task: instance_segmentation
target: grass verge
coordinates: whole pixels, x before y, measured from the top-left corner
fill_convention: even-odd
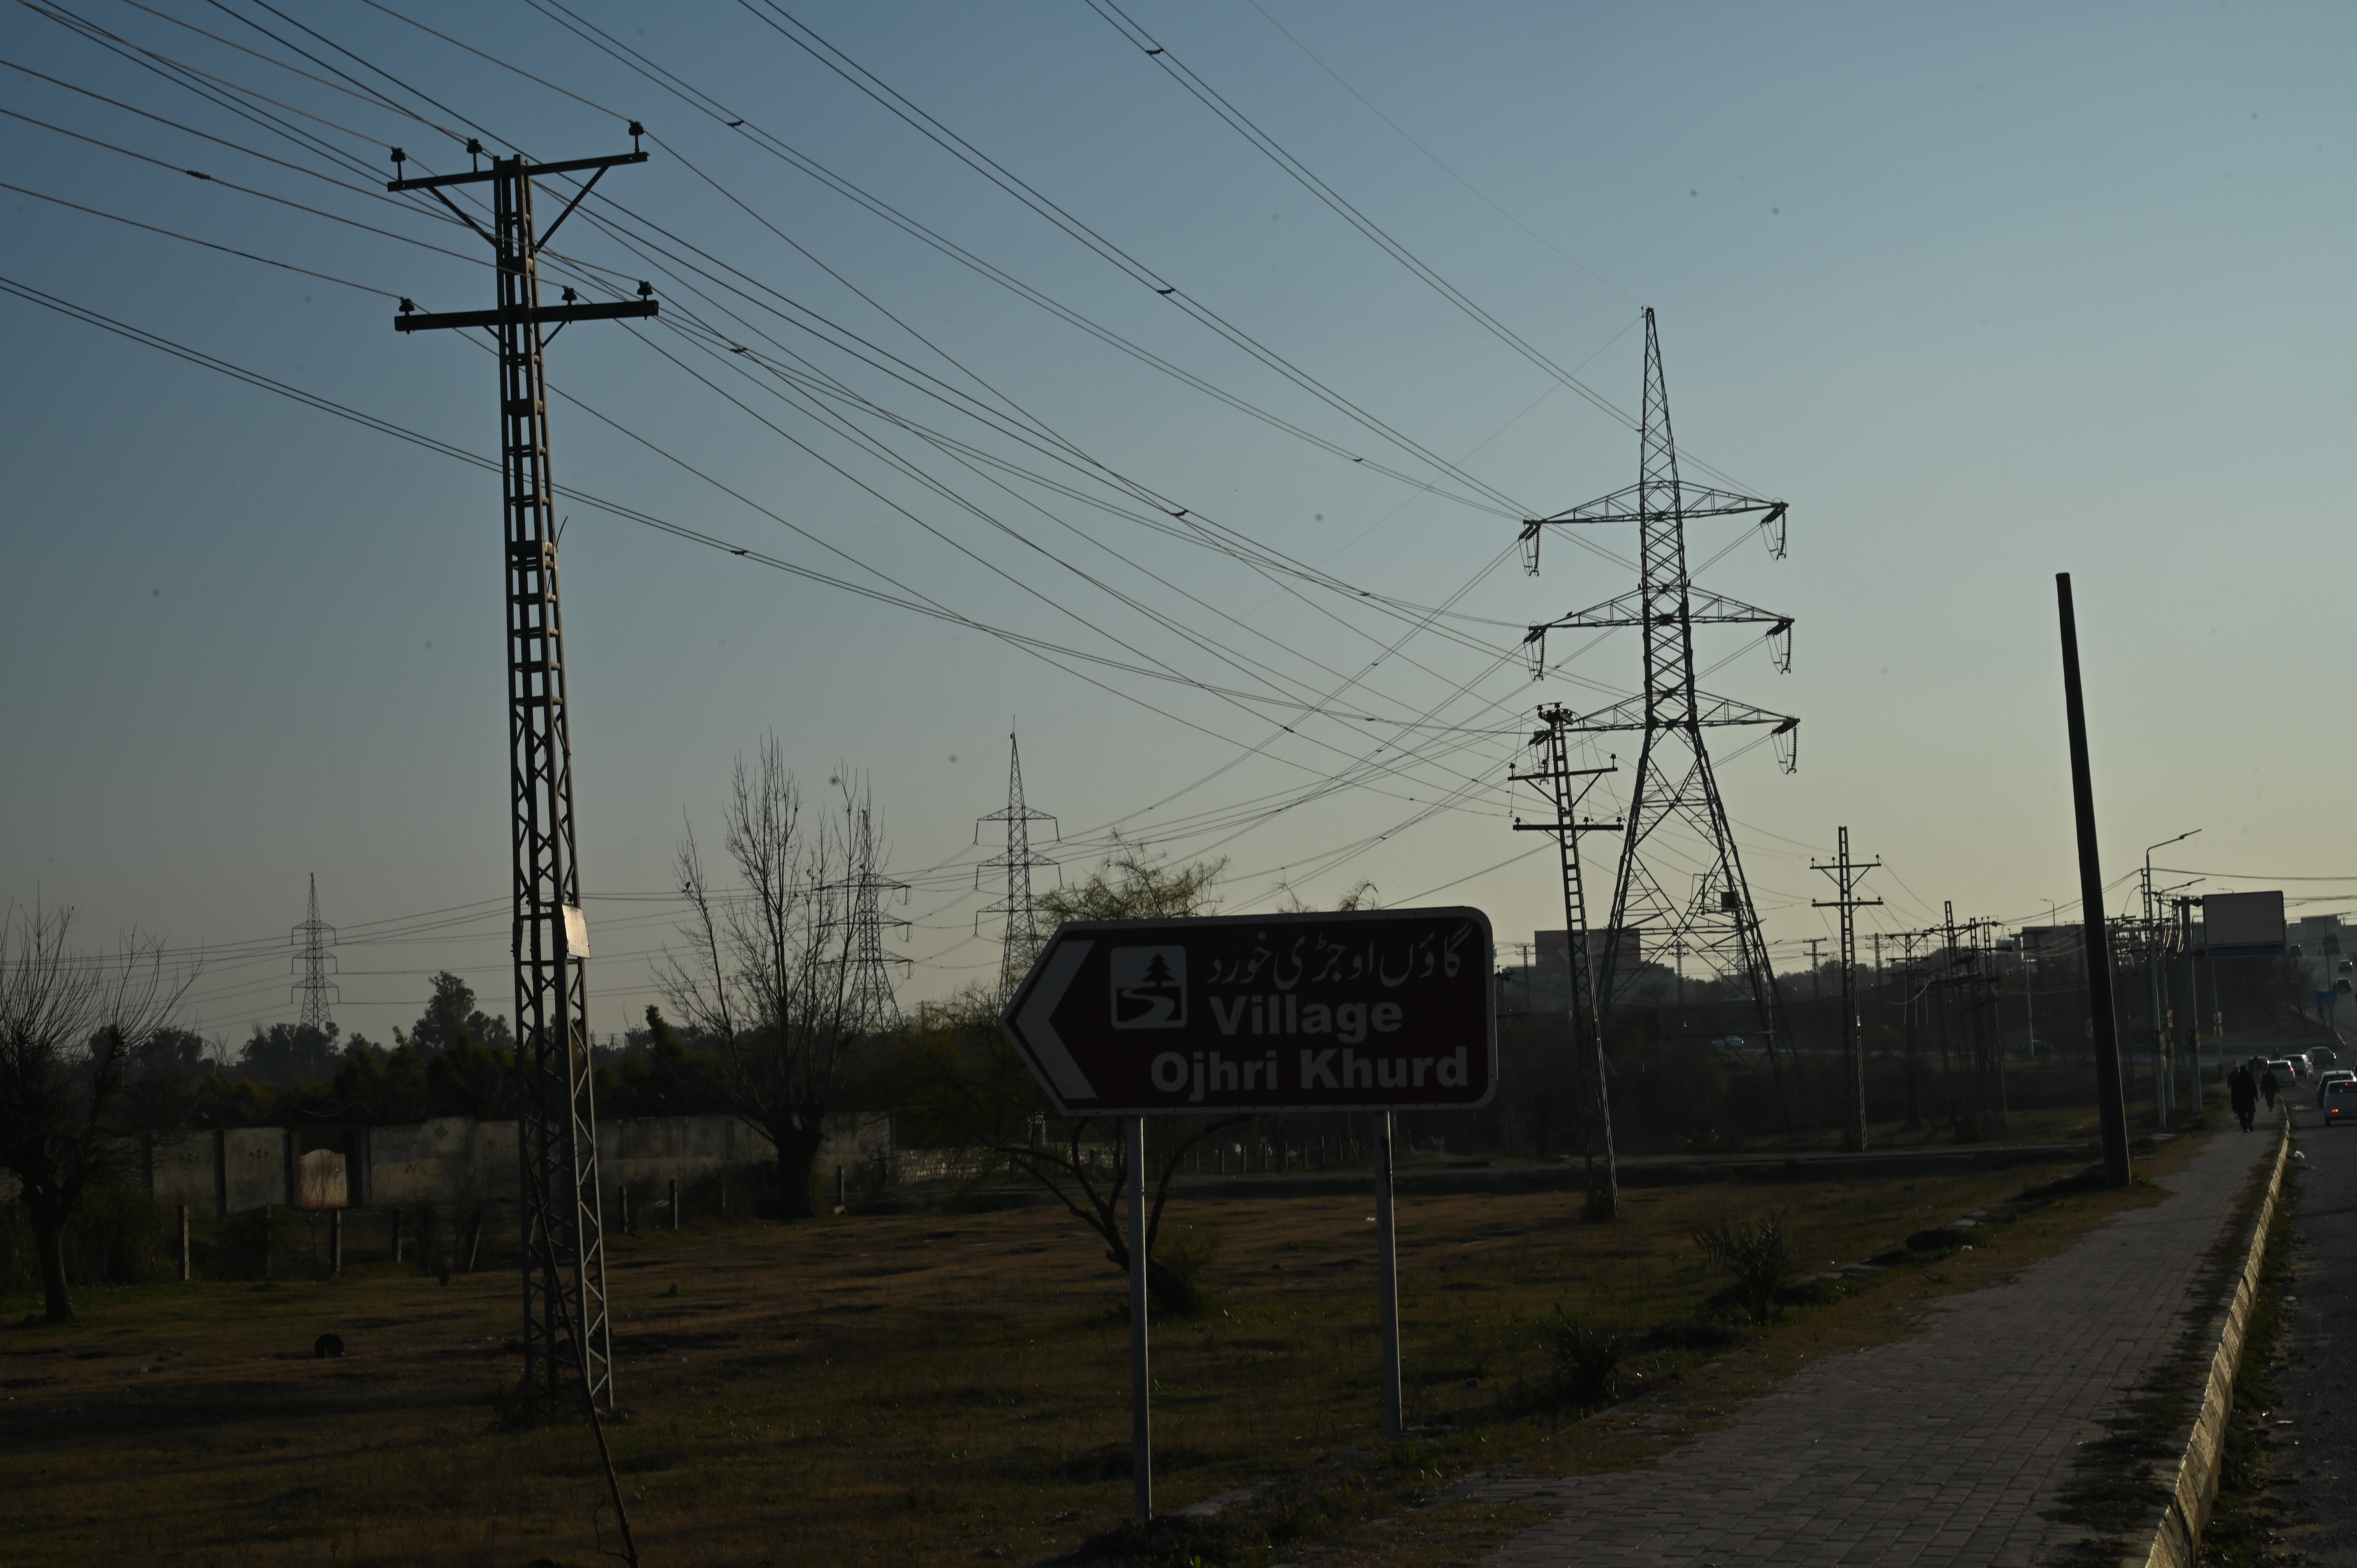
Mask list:
[[[1205,1309],[1156,1333],[1157,1501],[1168,1510],[1249,1484],[1267,1489],[1195,1534],[1127,1541],[1127,1355],[1122,1283],[1071,1219],[1041,1207],[984,1213],[851,1215],[791,1227],[719,1224],[608,1240],[619,1413],[610,1435],[647,1563],[1028,1562],[1089,1546],[1098,1561],[1404,1563],[1470,1559],[1535,1516],[1448,1493],[1475,1472],[1584,1473],[1638,1465],[1693,1438],[1813,1359],[1912,1333],[1926,1300],[1993,1283],[2158,1191],[2075,1191],[2067,1167],[1842,1181],[1818,1170],[1631,1192],[1622,1222],[1581,1224],[1576,1194],[1409,1195],[1398,1206],[1410,1442],[1382,1442],[1371,1204],[1350,1195],[1187,1199],[1166,1220],[1222,1240],[1201,1277]],[[91,1290],[79,1326],[0,1329],[0,1443],[11,1485],[0,1563],[484,1564],[599,1560],[596,1512],[604,1484],[589,1433],[570,1423],[521,1430],[500,1415],[515,1377],[515,1281],[506,1274],[459,1275],[448,1284],[387,1264],[326,1280]],[[1969,1251],[1912,1256],[1890,1269],[1811,1284],[1765,1329],[1733,1326],[1710,1305],[1724,1287],[1689,1240],[1697,1225],[1786,1214],[1803,1268],[1853,1262],[1975,1209],[1987,1216]],[[1627,1342],[1619,1371],[1629,1400],[1582,1418],[1547,1398],[1552,1370],[1536,1326],[1557,1309]],[[2162,1172],[2189,1151],[2179,1140],[2139,1167]],[[315,1359],[314,1338],[340,1333],[347,1356]]]

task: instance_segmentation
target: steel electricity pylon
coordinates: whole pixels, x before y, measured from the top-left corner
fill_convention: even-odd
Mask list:
[[[292,929],[291,940],[300,950],[293,961],[295,972],[302,977],[290,993],[299,1004],[298,1027],[326,1036],[335,1033],[330,1004],[338,998],[338,989],[328,977],[337,972],[337,960],[327,950],[337,942],[336,929],[320,919],[315,874],[310,879],[307,918]]]
[[[525,1392],[554,1394],[565,1375],[578,1375],[594,1403],[611,1408],[612,1387],[586,980],[588,937],[581,908],[557,562],[556,487],[552,477],[544,356],[551,324],[657,315],[647,284],[635,300],[580,304],[568,287],[562,305],[543,306],[537,262],[548,240],[611,166],[645,162],[633,122],[633,153],[544,164],[494,156],[489,169],[388,182],[391,191],[427,191],[491,246],[498,303],[491,310],[430,314],[403,299],[397,331],[483,328],[497,346],[503,471],[505,643],[511,775],[512,943],[519,1067]],[[552,175],[589,175],[546,229],[535,224],[535,182]],[[477,183],[493,188],[490,230],[445,192]],[[407,156],[393,149],[397,171]]]
[[[1026,801],[1017,737],[1010,732],[1010,770],[1007,807],[977,819],[975,843],[985,824],[1005,823],[1005,850],[977,866],[976,889],[991,869],[1004,868],[1006,886],[1003,899],[976,913],[976,930],[984,915],[999,914],[1004,917],[1003,954],[999,993],[1002,1000],[1013,996],[1044,936],[1038,929],[1030,874],[1036,868],[1053,865],[1056,862],[1031,850],[1029,830],[1032,822],[1056,822],[1052,815],[1029,809]]]
[[[1636,627],[1642,636],[1642,685],[1637,695],[1566,720],[1561,730],[1569,738],[1635,732],[1642,736],[1624,811],[1625,823],[1598,987],[1598,1009],[1605,1015],[1636,972],[1619,960],[1627,932],[1641,942],[1640,957],[1691,952],[1753,1007],[1772,1067],[1785,1023],[1781,995],[1704,736],[1707,729],[1740,725],[1767,727],[1788,773],[1796,766],[1796,720],[1698,689],[1693,644],[1697,625],[1762,625],[1777,669],[1789,671],[1792,619],[1695,586],[1687,563],[1685,528],[1689,519],[1753,517],[1778,557],[1781,557],[1787,504],[1684,482],[1680,478],[1653,312],[1647,308],[1639,478],[1635,484],[1575,509],[1523,523],[1526,566],[1536,574],[1542,540],[1549,528],[1633,524],[1638,536],[1641,583],[1634,591],[1529,630],[1526,641],[1534,678],[1544,673],[1548,631]]]
[[[1867,1115],[1857,978],[1855,913],[1857,908],[1881,905],[1882,899],[1861,899],[1855,895],[1858,881],[1866,871],[1879,867],[1880,861],[1855,862],[1851,859],[1847,826],[1840,826],[1836,859],[1834,863],[1812,863],[1812,868],[1834,876],[1837,892],[1835,900],[1813,900],[1813,907],[1838,909],[1838,960],[1840,970],[1845,1094],[1847,1109],[1845,1140],[1846,1148],[1863,1153],[1867,1145]]]
[[[868,808],[858,810],[851,854],[854,867],[852,917],[855,928],[851,1012],[861,1033],[882,1033],[899,1026],[901,1018],[888,967],[894,963],[908,964],[910,961],[886,953],[882,932],[887,924],[908,929],[908,920],[885,918],[881,911],[888,895],[898,893],[905,902],[909,885],[885,877],[877,865],[879,854]]]
[[[1556,836],[1566,926],[1567,959],[1572,979],[1570,1009],[1576,1064],[1584,1092],[1587,1211],[1591,1218],[1610,1219],[1618,1217],[1619,1186],[1604,1053],[1602,1019],[1596,1002],[1596,941],[1589,929],[1578,841],[1582,832],[1620,831],[1622,823],[1579,817],[1578,807],[1601,777],[1617,770],[1617,764],[1583,769],[1571,767],[1565,726],[1570,716],[1557,704],[1538,710],[1540,725],[1530,743],[1541,764],[1535,771],[1511,775],[1514,781],[1533,783],[1551,808],[1553,821],[1532,822],[1514,820],[1514,831],[1547,832]],[[1604,1163],[1600,1176],[1593,1165],[1599,1144]]]

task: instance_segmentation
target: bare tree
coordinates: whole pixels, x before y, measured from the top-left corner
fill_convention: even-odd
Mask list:
[[[687,951],[666,953],[656,980],[674,1012],[710,1046],[717,1059],[715,1091],[729,1110],[769,1137],[775,1150],[783,1214],[792,1219],[813,1215],[812,1170],[823,1141],[825,1117],[837,1101],[866,1030],[855,982],[859,939],[854,919],[860,877],[878,859],[865,789],[840,775],[841,810],[806,821],[798,785],[773,735],[763,741],[752,769],[740,756],[724,822],[724,844],[744,886],[726,895],[714,890],[692,832],[680,846],[675,872],[691,917],[679,929]]]
[[[74,914],[70,908],[25,910],[12,906],[0,924],[0,1167],[15,1176],[34,1232],[49,1322],[69,1322],[75,1316],[65,1270],[62,1237],[76,1209],[91,1187],[123,1173],[125,1101],[143,1058],[195,978],[193,968],[167,973],[159,943],[130,938],[114,952],[77,953],[68,944]]]

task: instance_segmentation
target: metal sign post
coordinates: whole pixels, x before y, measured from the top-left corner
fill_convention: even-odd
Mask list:
[[[1145,1118],[1131,1118],[1128,1131],[1131,1239],[1130,1250],[1133,1411],[1133,1475],[1135,1517],[1142,1525],[1153,1516],[1150,1453],[1150,1387],[1148,1326],[1148,1282],[1146,1220],[1146,1209],[1144,1170],[1146,1151]]]
[[[1125,1118],[1129,1168],[1134,1466],[1137,1519],[1151,1518],[1149,1359],[1145,1118],[1152,1115],[1368,1112],[1381,1114],[1376,1193],[1386,1434],[1396,1438],[1403,1427],[1394,1197],[1394,1110],[1479,1108],[1493,1096],[1498,1079],[1493,941],[1485,914],[1462,907],[1422,909],[1066,923],[1049,940],[999,1019],[1060,1115]]]
[[[1383,1114],[1380,1133],[1376,1189],[1380,1291],[1379,1306],[1384,1394],[1385,1436],[1396,1440],[1404,1434],[1394,1195],[1394,1118],[1388,1111]]]

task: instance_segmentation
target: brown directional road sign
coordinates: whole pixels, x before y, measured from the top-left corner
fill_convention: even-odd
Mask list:
[[[1048,942],[1000,1019],[1048,1093],[1065,1114],[1161,1114],[1194,1112],[1469,1108],[1488,1102],[1497,1078],[1492,935],[1486,916],[1469,907],[1366,912],[1065,923]]]

